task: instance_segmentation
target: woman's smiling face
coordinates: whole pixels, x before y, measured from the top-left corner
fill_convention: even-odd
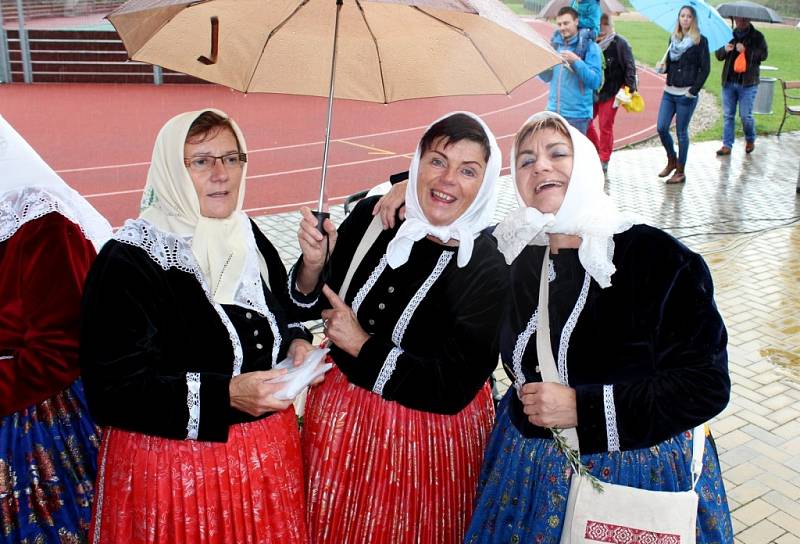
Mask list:
[[[552,128],[543,128],[535,131],[521,142],[516,152],[515,163],[516,185],[526,205],[537,209],[543,213],[556,213],[562,205],[569,183],[573,167],[573,147],[570,137]]]

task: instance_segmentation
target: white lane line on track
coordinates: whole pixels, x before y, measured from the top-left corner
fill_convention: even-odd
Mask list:
[[[149,161],[145,162],[128,163],[56,170],[57,173],[70,173],[120,168],[125,168],[149,165]],[[348,143],[347,140],[355,140],[419,130],[426,128],[426,125],[353,136],[332,140],[336,142]],[[515,104],[494,110],[489,111],[478,115],[482,117],[486,117],[496,115],[519,107],[526,106],[547,96],[547,91],[528,100]],[[309,142],[297,144],[252,149],[248,150],[248,154],[264,152],[285,150],[310,146],[323,145],[325,141],[321,141]]]

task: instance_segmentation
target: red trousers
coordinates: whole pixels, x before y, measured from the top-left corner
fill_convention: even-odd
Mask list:
[[[613,127],[618,108],[613,108],[614,98],[602,102],[596,102],[594,105],[593,119],[589,124],[586,135],[596,148],[602,162],[609,162],[614,143]],[[598,120],[599,132],[594,128],[594,120]]]

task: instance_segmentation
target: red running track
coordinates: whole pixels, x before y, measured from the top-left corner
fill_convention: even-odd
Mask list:
[[[180,112],[207,107],[219,108],[238,121],[246,137],[249,150],[248,179],[245,208],[253,214],[274,213],[296,209],[299,205],[316,203],[320,175],[327,101],[321,98],[262,94],[243,94],[213,85],[163,85],[54,84],[0,85],[0,115],[4,116],[63,178],[90,201],[116,228],[127,218],[136,216],[156,133],[167,119]],[[388,178],[389,174],[407,169],[409,159],[424,128],[437,117],[452,110],[470,110],[485,119],[499,140],[503,153],[508,154],[514,133],[531,114],[546,108],[548,87],[536,78],[517,89],[509,96],[450,97],[399,102],[387,105],[344,100],[334,102],[332,141],[329,153],[327,188],[329,202],[336,204],[352,193],[374,185]],[[618,113],[615,129],[616,148],[653,136],[659,100],[664,85],[662,77],[640,68],[640,89],[648,108],[641,114]],[[546,23],[535,22],[534,26],[547,36],[551,31]]]

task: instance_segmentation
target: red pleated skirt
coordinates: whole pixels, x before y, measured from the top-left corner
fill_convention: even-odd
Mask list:
[[[313,387],[307,400],[302,439],[307,484],[309,536],[312,543],[361,544],[461,544],[471,513],[485,446],[493,423],[494,411],[490,390],[487,384],[465,409],[453,416],[434,414],[407,408],[348,382],[345,376],[335,366],[319,386]]]
[[[205,543],[212,544],[250,543],[306,544],[305,505],[299,435],[294,411],[293,407],[255,422],[231,425],[227,443],[167,439],[110,428],[103,435],[90,539],[95,544]]]

